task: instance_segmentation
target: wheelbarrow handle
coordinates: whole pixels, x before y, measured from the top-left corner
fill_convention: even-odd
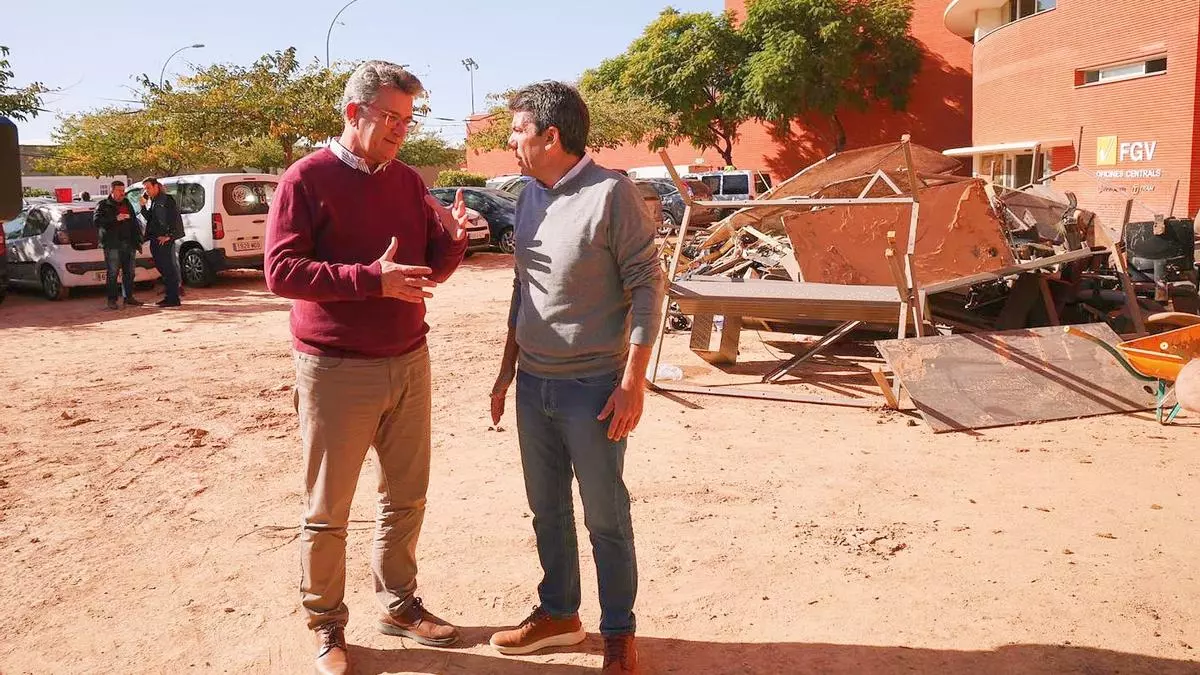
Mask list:
[[[1082,330],[1074,326],[1066,326],[1063,333],[1087,340],[1099,346],[1115,358],[1122,367],[1131,375],[1138,380],[1148,382],[1157,382],[1158,378],[1145,375],[1139,372],[1130,364],[1125,356],[1115,347],[1104,340]]]

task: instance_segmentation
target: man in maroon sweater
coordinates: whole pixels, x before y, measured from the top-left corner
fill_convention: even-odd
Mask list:
[[[291,323],[297,375],[295,394],[306,464],[306,499],[302,532],[302,603],[317,640],[317,672],[343,674],[349,667],[344,631],[349,613],[345,602],[345,543],[352,499],[368,447],[374,446],[378,457],[379,504],[372,564],[376,595],[384,610],[377,625],[382,633],[407,637],[427,646],[448,646],[458,639],[458,630],[427,611],[416,594],[416,545],[424,513],[429,476],[431,439],[431,386],[424,299],[459,266],[467,245],[467,217],[461,191],[451,211],[432,197],[417,172],[394,157],[414,124],[413,99],[424,92],[418,79],[395,64],[371,60],[351,74],[341,102],[345,123],[341,139],[293,164],[280,179],[268,220],[265,270],[269,289],[292,300]]]

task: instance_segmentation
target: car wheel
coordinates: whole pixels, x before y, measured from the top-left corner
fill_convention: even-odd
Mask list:
[[[54,268],[50,266],[44,266],[40,274],[41,284],[43,293],[46,298],[52,301],[66,300],[69,295],[69,289],[62,285],[61,280]]]
[[[679,224],[671,213],[664,211],[662,222],[656,232],[661,236],[667,236],[676,230]]]
[[[184,251],[181,257],[181,269],[184,283],[189,286],[196,287],[208,287],[215,281],[216,275],[215,270],[208,263],[201,248],[193,247]]]
[[[503,253],[510,254],[515,253],[515,236],[513,228],[505,228],[501,233],[498,243],[498,247]]]

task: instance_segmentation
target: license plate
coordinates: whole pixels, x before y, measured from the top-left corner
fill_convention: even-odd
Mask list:
[[[233,250],[241,252],[248,251],[262,251],[262,241],[256,239],[253,241],[237,241],[233,242]]]
[[[100,271],[102,272],[95,272],[93,273],[95,281],[100,282],[106,282],[107,277],[106,272]]]

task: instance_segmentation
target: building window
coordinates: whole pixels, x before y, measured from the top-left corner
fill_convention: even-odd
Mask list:
[[[1013,0],[1009,3],[1008,20],[1010,22],[1015,21],[1054,8],[1056,4],[1056,0]]]
[[[1076,70],[1076,86],[1081,86],[1137,78],[1166,72],[1167,66],[1167,59],[1165,56],[1152,59],[1091,69]]]
[[[990,178],[995,184],[1010,188],[1020,188],[1051,173],[1052,161],[1048,150],[1044,150],[1035,158],[1032,152],[981,155],[978,160],[978,167],[974,175],[981,177]]]

